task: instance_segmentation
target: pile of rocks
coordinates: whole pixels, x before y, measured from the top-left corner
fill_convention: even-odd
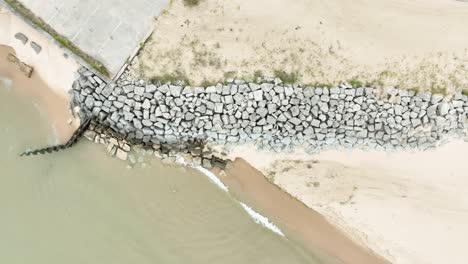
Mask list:
[[[165,163],[174,163],[178,157],[183,158],[184,162],[196,166],[200,165],[208,169],[215,168],[223,170],[232,167],[232,162],[228,159],[224,158],[227,153],[220,153],[211,149],[202,141],[193,140],[180,145],[158,144],[153,144],[150,146],[134,146],[120,135],[116,135],[113,131],[109,131],[107,127],[97,123],[92,123],[84,135],[87,139],[95,143],[106,145],[106,153],[111,156],[114,156],[122,160],[128,160],[131,166],[144,161],[142,157],[148,155],[153,155],[161,159]],[[132,147],[134,151],[131,154]]]
[[[345,83],[332,88],[282,84],[278,78],[265,79],[260,83],[246,83],[240,80],[231,80],[224,84],[206,87],[195,87],[165,84],[160,85],[146,84],[142,81],[121,80],[118,84],[105,82],[86,69],[79,69],[80,76],[73,85],[73,102],[80,107],[84,114],[93,116],[101,123],[131,142],[149,145],[158,144],[177,145],[197,139],[214,144],[236,145],[246,143],[255,143],[258,147],[279,152],[292,149],[297,146],[314,153],[326,148],[343,147],[347,148],[366,147],[387,150],[419,148],[424,150],[435,146],[448,134],[466,137],[468,130],[468,97],[460,93],[449,96],[443,96],[426,92],[418,93],[408,90],[392,89],[380,95],[379,90],[368,87],[354,87]]]

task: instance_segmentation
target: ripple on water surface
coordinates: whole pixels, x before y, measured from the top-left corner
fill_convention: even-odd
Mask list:
[[[73,263],[230,263],[321,263],[297,245],[254,222],[240,204],[194,168],[163,166],[157,159],[148,160],[148,167],[127,170],[123,162],[105,155],[104,147],[82,141],[73,148],[50,155],[21,158],[17,155],[25,149],[49,144],[54,141],[49,124],[32,104],[34,99],[14,97],[12,90],[0,87],[0,120],[3,124],[0,130],[0,205],[2,212],[0,219],[0,263],[34,263],[38,264]]]

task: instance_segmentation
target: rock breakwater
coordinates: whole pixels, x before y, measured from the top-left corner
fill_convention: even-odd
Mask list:
[[[370,148],[386,150],[415,149],[427,149],[435,146],[448,135],[466,137],[468,129],[468,97],[460,93],[445,96],[426,92],[417,93],[410,90],[391,89],[385,92],[369,87],[357,87],[344,83],[331,88],[283,84],[279,78],[264,78],[259,82],[246,82],[239,80],[232,80],[209,87],[196,87],[166,84],[147,84],[143,81],[121,80],[117,83],[106,83],[97,76],[83,68],[79,70],[80,77],[74,82],[72,94],[74,106],[79,106],[83,114],[94,118],[128,141],[148,145],[183,145],[190,141],[199,140],[213,144],[237,145],[247,143],[254,143],[260,148],[279,152],[301,147],[310,152],[315,153],[327,148]]]

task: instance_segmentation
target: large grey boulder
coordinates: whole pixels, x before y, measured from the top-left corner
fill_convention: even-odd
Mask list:
[[[254,100],[258,102],[263,100],[263,91],[261,90],[257,90],[253,92],[254,98]]]
[[[134,92],[136,95],[143,96],[144,92],[145,94],[145,89],[146,88],[137,86],[134,88]]]
[[[146,86],[145,91],[147,93],[154,93],[157,89],[157,87],[155,85],[151,84],[150,84]]]
[[[222,113],[223,111],[224,104],[222,103],[215,103],[214,108],[214,112],[217,113]]]
[[[171,85],[170,87],[169,85],[170,93],[173,97],[178,97],[180,96],[182,91],[182,87],[180,86],[175,86]]]
[[[450,105],[448,104],[449,103],[443,102],[439,104],[437,109],[439,114],[443,116],[447,115],[450,109]]]

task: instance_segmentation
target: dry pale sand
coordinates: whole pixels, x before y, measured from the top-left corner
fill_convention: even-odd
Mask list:
[[[53,120],[54,129],[57,133],[57,138],[59,142],[66,142],[76,128],[68,124],[68,120],[72,118],[69,109],[69,104],[67,99],[57,94],[40,78],[36,72],[33,72],[31,78],[27,78],[23,73],[18,70],[17,66],[7,61],[6,57],[9,52],[14,54],[14,50],[6,46],[0,45],[0,76],[5,77],[13,82],[14,91],[21,96],[30,97],[34,99],[40,109],[44,109],[50,120]]]
[[[288,239],[293,239],[301,242],[308,248],[319,255],[325,253],[324,259],[329,259],[329,263],[352,263],[361,264],[370,263],[374,264],[381,263],[387,263],[384,259],[376,255],[368,248],[358,245],[343,233],[330,224],[324,217],[315,211],[309,208],[271,183],[257,170],[242,159],[236,159],[233,168],[227,171],[226,176],[220,176],[220,179],[228,186],[231,193],[237,196],[262,214],[267,216],[285,232]]]
[[[468,2],[452,0],[276,0],[220,0],[200,1],[199,6],[190,8],[183,5],[182,0],[173,0],[162,15],[156,19],[153,35],[131,67],[135,73],[147,78],[169,74],[189,79],[195,85],[205,80],[212,81],[222,80],[227,77],[251,78],[256,70],[270,76],[275,70],[297,73],[298,79],[304,83],[336,83],[340,81],[356,79],[384,87],[396,85],[407,88],[423,89],[441,92],[468,87]]]
[[[279,154],[258,152],[247,146],[239,147],[230,152],[232,157],[242,157],[261,171],[268,179],[324,216],[360,244],[367,246],[393,263],[466,263],[468,256],[465,246],[468,241],[468,198],[466,191],[468,187],[468,142],[453,141],[434,150],[422,152],[402,152],[388,153],[376,151],[325,151],[316,155],[307,155],[299,151],[291,154]]]

